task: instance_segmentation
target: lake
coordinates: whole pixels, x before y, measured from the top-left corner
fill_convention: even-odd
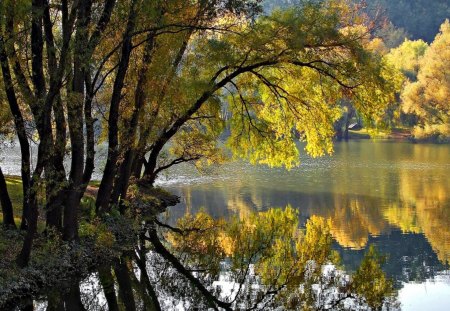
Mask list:
[[[413,144],[404,142],[363,140],[337,143],[334,155],[315,159],[303,155],[301,166],[290,171],[238,162],[229,163],[202,176],[189,166],[180,166],[158,180],[159,185],[181,197],[181,203],[170,209],[165,217],[172,223],[186,213],[194,213],[203,209],[215,217],[229,217],[233,215],[244,217],[253,211],[262,211],[272,207],[284,208],[289,205],[299,210],[300,223],[305,223],[308,218],[315,215],[331,218],[335,249],[339,251],[346,269],[351,270],[357,267],[369,245],[374,244],[381,253],[386,255],[385,272],[395,280],[403,310],[429,310],[450,310],[450,176],[450,145]]]
[[[383,267],[384,271],[395,280],[403,310],[450,310],[450,145],[414,144],[403,142],[362,140],[336,143],[334,155],[313,159],[305,155],[301,157],[301,166],[290,171],[279,168],[271,168],[235,161],[213,169],[206,174],[200,174],[191,166],[185,164],[175,168],[157,180],[158,185],[180,196],[182,202],[171,209],[162,217],[172,224],[179,218],[187,213],[193,214],[202,209],[217,218],[235,216],[244,218],[253,211],[263,211],[273,207],[282,208],[290,206],[298,210],[301,224],[305,223],[313,214],[331,219],[335,250],[339,252],[346,270],[352,271],[358,266],[369,246],[374,244],[380,253],[386,255],[386,262]],[[18,174],[21,168],[18,145],[1,149],[0,156],[2,168],[6,174]],[[102,166],[101,160],[97,164],[95,177],[99,178]]]

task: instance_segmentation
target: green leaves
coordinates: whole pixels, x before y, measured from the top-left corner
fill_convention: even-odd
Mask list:
[[[381,268],[384,261],[384,258],[378,253],[373,245],[371,245],[364,258],[360,266],[353,276],[353,282],[352,287],[355,292],[362,296],[373,310],[381,310],[385,299],[394,294],[393,282],[387,278]]]

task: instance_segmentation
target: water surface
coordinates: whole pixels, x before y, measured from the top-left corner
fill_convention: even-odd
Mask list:
[[[399,289],[403,310],[420,310],[424,300],[436,310],[450,310],[450,281],[448,264],[450,257],[450,145],[428,145],[393,142],[354,141],[346,143],[337,143],[334,156],[315,159],[303,156],[301,166],[290,171],[238,162],[229,163],[207,175],[201,175],[189,166],[176,168],[157,182],[162,186],[181,196],[182,202],[169,211],[168,220],[172,222],[187,212],[194,213],[203,208],[215,217],[246,216],[249,212],[290,205],[298,210],[302,224],[313,214],[332,219],[332,230],[335,241],[334,246],[339,252],[347,269],[356,268],[369,245],[374,244],[387,258],[384,269],[390,277],[394,278]]]

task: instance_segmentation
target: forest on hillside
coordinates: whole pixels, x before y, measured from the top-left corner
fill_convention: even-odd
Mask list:
[[[388,19],[392,23],[394,27],[399,29],[400,33],[410,39],[422,39],[430,44],[439,30],[440,25],[448,18],[450,18],[450,2],[446,0],[399,0],[395,1],[389,0],[371,0],[367,1],[355,0],[351,1],[365,5],[367,8],[366,12],[373,17],[378,14],[380,14]],[[278,7],[282,8],[294,5],[302,0],[264,0],[265,9],[268,11]]]

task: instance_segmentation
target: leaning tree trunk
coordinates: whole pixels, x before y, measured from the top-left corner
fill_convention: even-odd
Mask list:
[[[2,71],[3,82],[11,112],[14,118],[15,129],[18,137],[21,151],[21,171],[23,195],[22,210],[23,210],[22,215],[21,229],[26,231],[28,224],[29,211],[28,202],[28,197],[30,181],[30,148],[25,128],[25,123],[19,107],[17,97],[15,92],[6,50],[4,44],[3,39],[0,39],[0,60]]]
[[[139,76],[135,92],[135,105],[131,120],[128,125],[128,130],[125,136],[128,140],[128,143],[121,148],[127,149],[119,169],[118,176],[115,180],[110,202],[112,204],[119,204],[121,213],[123,213],[125,209],[122,201],[125,199],[133,167],[132,168],[136,154],[136,148],[135,143],[136,135],[139,124],[139,119],[142,108],[146,102],[147,94],[146,90],[148,78],[148,72],[152,59],[154,49],[156,45],[156,32],[150,32],[147,37],[147,44],[146,44],[142,61],[142,67],[139,72]]]
[[[11,202],[8,192],[6,182],[2,171],[0,166],[0,201],[2,208],[3,218],[3,222],[4,226],[16,228],[16,225],[14,220],[12,203]]]

